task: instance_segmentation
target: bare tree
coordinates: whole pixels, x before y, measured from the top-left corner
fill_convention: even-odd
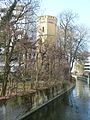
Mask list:
[[[65,58],[66,58],[69,65],[69,72],[71,72],[73,65],[75,59],[76,59],[78,51],[80,52],[81,48],[82,50],[82,46],[85,46],[85,44],[87,41],[87,29],[84,28],[86,27],[82,27],[82,29],[80,26],[76,25],[75,20],[77,18],[77,14],[75,14],[71,11],[65,11],[61,13],[60,16],[60,30],[59,28],[60,35],[59,39],[61,43],[59,44],[61,44],[61,48],[64,50]],[[83,49],[84,48],[86,47],[83,47]]]
[[[14,50],[17,42],[22,39],[23,39],[25,34],[26,34],[28,30],[26,29],[25,28],[26,25],[33,24],[34,21],[28,21],[26,24],[26,13],[30,12],[30,16],[36,15],[35,14],[35,13],[38,7],[39,7],[38,0],[37,1],[31,0],[27,1],[19,0],[16,0],[12,1],[5,1],[4,4],[9,6],[6,6],[5,11],[2,16],[0,23],[0,38],[2,43],[3,49],[4,47],[5,61],[4,74],[2,89],[2,95],[3,97],[6,93],[7,84],[8,80],[8,76],[10,72],[11,68],[11,63],[15,60],[11,57],[13,57]],[[10,2],[10,5],[8,5],[8,2]]]

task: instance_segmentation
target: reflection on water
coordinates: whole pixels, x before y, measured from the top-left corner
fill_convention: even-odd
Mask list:
[[[38,117],[38,120],[90,120],[90,90],[89,86],[85,83],[80,81],[76,81],[76,85],[75,89],[68,94],[64,95],[61,99],[59,98],[55,101],[54,102],[49,104],[49,105],[42,109],[41,109],[35,113],[30,116],[26,117],[28,118],[24,120],[37,120]]]
[[[25,120],[57,120],[90,120],[90,90],[89,86],[86,83],[79,81],[76,82],[76,87],[70,93],[66,94],[60,98],[59,98],[46,106],[40,109],[36,112],[24,119]],[[30,111],[30,101],[28,96],[24,96],[26,97],[21,97],[17,98],[12,101],[8,101],[0,104],[0,120],[17,120],[17,118],[21,116],[28,111]]]

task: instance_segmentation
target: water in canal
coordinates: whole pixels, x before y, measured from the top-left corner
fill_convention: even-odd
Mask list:
[[[61,97],[44,107],[40,109],[36,112],[24,119],[25,120],[90,120],[90,87],[84,82],[77,80],[76,83],[76,87],[70,92]],[[30,106],[28,102],[28,97],[25,98],[21,98],[23,99],[23,102],[18,102],[22,100],[20,100],[14,99],[14,102],[10,102],[10,101],[4,103],[0,103],[0,120],[17,120],[19,116],[30,110]]]

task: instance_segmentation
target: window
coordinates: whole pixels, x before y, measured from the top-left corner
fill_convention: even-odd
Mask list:
[[[42,32],[44,32],[44,27],[42,27]]]
[[[84,68],[84,70],[90,70],[90,68]]]
[[[85,67],[90,67],[90,65],[85,65]]]

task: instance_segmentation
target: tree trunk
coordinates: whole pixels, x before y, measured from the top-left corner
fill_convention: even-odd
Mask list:
[[[5,68],[3,69],[5,69],[3,82],[2,87],[1,95],[4,96],[6,95],[6,90],[8,81],[8,77],[10,70],[9,62],[10,61],[6,62]]]

